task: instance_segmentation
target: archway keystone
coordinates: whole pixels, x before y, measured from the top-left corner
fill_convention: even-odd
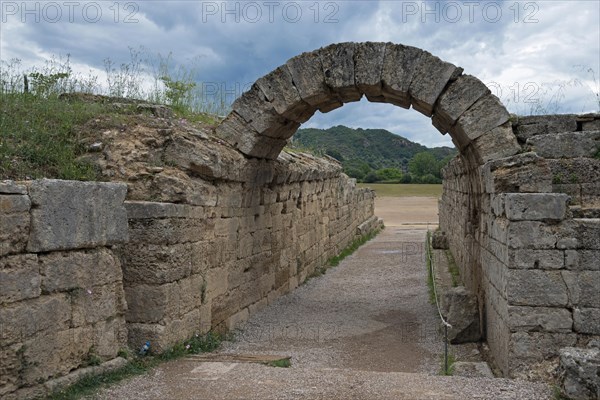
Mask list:
[[[294,57],[257,81],[251,88],[233,103],[231,112],[216,129],[216,134],[248,157],[276,159],[290,137],[318,110],[325,113],[340,107],[345,103],[359,101],[364,95],[369,101],[388,103],[407,109],[411,107],[432,119],[432,124],[443,134],[449,133],[460,152],[477,165],[516,154],[520,149],[511,127],[507,110],[480,80],[470,75],[463,75],[463,70],[427,52],[414,47],[391,43],[366,42],[335,44]]]

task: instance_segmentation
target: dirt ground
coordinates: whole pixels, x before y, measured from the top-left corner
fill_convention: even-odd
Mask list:
[[[384,220],[386,226],[404,227],[408,228],[419,227],[426,229],[428,224],[434,227],[438,225],[438,199],[433,197],[376,197],[375,202],[375,214]]]
[[[444,343],[439,332],[437,309],[429,303],[423,247],[427,223],[437,224],[437,200],[425,198],[377,198],[376,213],[385,219],[386,229],[380,234],[323,276],[314,278],[291,293],[276,300],[254,315],[237,333],[233,341],[225,342],[212,362],[204,362],[193,356],[164,364],[147,374],[122,383],[99,393],[96,399],[223,399],[494,399],[550,399],[550,390],[544,385],[502,379],[450,377],[439,376]],[[260,355],[291,357],[291,367],[278,368],[260,364],[230,361],[237,355]]]

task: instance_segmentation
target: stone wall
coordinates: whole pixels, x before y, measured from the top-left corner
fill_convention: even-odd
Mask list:
[[[159,351],[193,335],[212,329],[231,329],[276,298],[294,289],[329,258],[337,254],[361,234],[366,234],[380,225],[374,215],[373,193],[369,190],[356,188],[354,182],[342,174],[338,163],[315,159],[307,154],[287,154],[279,160],[285,165],[269,163],[274,168],[267,181],[257,184],[220,179],[212,182],[206,193],[215,193],[213,199],[203,206],[183,204],[132,201],[127,203],[131,239],[122,252],[125,290],[128,306],[127,316],[130,346],[137,347],[149,339],[154,349]]]
[[[6,182],[0,184],[0,396],[4,399],[41,397],[47,392],[69,381],[75,370],[88,370],[98,363],[104,363],[104,369],[121,365],[124,360],[117,357],[118,351],[126,346],[125,301],[122,282],[121,264],[114,247],[127,241],[127,218],[123,204],[127,185],[108,183],[90,183],[43,180],[30,182],[27,186]]]
[[[262,307],[301,284],[314,270],[359,237],[381,227],[381,221],[374,217],[374,194],[370,190],[357,188],[354,181],[343,175],[337,162],[308,155],[285,153],[275,162],[252,164],[252,168],[234,168],[217,178],[188,176],[187,193],[180,192],[172,180],[160,189],[168,195],[180,196],[180,203],[126,200],[127,184],[45,180],[16,184],[7,180],[0,185],[0,398],[35,398],[72,383],[86,374],[94,374],[122,366],[126,361],[117,354],[128,346],[135,351],[149,339],[152,351],[159,352],[198,333],[232,329]],[[254,161],[236,159],[243,164]],[[197,160],[193,168],[202,168]]]
[[[490,162],[475,170],[467,168],[469,164],[460,158],[453,160],[444,171],[444,193],[440,205],[440,226],[446,233],[466,286],[477,294],[485,325],[485,334],[495,366],[506,376],[537,377],[548,375],[557,364],[559,351],[563,347],[587,345],[600,335],[600,180],[600,133],[598,129],[599,115],[527,116],[513,121],[513,130],[524,150],[523,154]]]

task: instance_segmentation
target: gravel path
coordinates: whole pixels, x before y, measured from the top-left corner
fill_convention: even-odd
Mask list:
[[[241,399],[531,399],[550,399],[552,394],[546,385],[500,379],[476,379],[436,376],[441,365],[442,342],[436,328],[438,324],[436,309],[428,301],[423,254],[424,230],[392,225],[336,267],[331,269],[322,277],[313,279],[290,294],[279,299],[252,317],[232,342],[226,342],[220,352],[226,354],[274,354],[292,357],[292,367],[277,368],[256,364],[224,362],[201,362],[192,358],[166,363],[147,375],[138,377],[99,393],[96,399]]]

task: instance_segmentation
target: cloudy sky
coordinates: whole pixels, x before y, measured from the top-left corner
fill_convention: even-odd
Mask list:
[[[388,41],[419,47],[461,67],[487,84],[512,112],[520,114],[538,113],[544,110],[561,113],[599,112],[600,72],[600,1],[360,1],[141,1],[10,1],[0,0],[0,58],[5,61],[18,57],[23,68],[43,64],[45,59],[69,55],[74,71],[97,74],[100,81],[105,79],[105,61],[108,57],[115,66],[131,62],[131,49],[156,59],[172,54],[170,66],[182,65],[194,70],[196,80],[203,83],[209,92],[216,87],[227,90],[230,100],[257,79],[296,55],[334,42],[355,41]],[[372,104],[365,101],[349,104],[328,114],[316,114],[305,126],[324,128],[340,124],[355,127],[386,129],[428,146],[450,145],[449,138],[442,136],[432,127],[429,119],[414,111],[383,104]],[[152,65],[143,65],[143,73],[151,74]]]

